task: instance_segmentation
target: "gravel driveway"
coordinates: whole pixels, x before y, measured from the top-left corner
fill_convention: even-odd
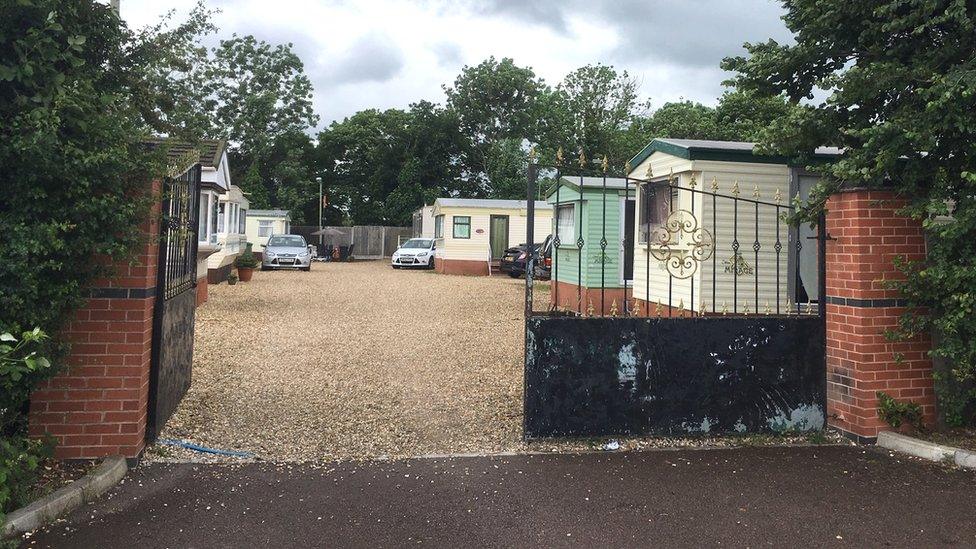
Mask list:
[[[425,271],[392,270],[386,262],[316,263],[311,272],[257,272],[250,283],[211,286],[208,302],[197,311],[192,387],[161,437],[182,438],[217,448],[247,450],[271,460],[311,460],[409,456],[436,453],[492,452],[519,449],[521,436],[522,320],[522,282],[504,277],[456,277]],[[174,452],[154,447],[149,457],[173,457]]]

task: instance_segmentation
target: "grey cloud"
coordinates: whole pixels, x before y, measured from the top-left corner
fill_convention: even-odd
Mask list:
[[[763,41],[771,37],[783,42],[789,41],[791,36],[781,19],[783,7],[773,0],[481,0],[471,0],[472,9],[481,13],[506,17],[547,27],[558,33],[570,32],[569,17],[577,17],[599,23],[608,40],[616,40],[620,43],[611,53],[611,60],[623,63],[650,61],[686,66],[717,66],[723,57],[742,53],[742,42]]]
[[[432,46],[431,49],[436,56],[440,66],[449,68],[458,67],[463,63],[463,53],[461,47],[457,44],[450,42],[441,42]]]
[[[358,39],[346,52],[344,57],[325,69],[325,77],[329,80],[329,84],[346,84],[364,82],[384,82],[395,76],[405,66],[405,60],[403,54],[395,44],[385,36],[377,34],[369,34]]]

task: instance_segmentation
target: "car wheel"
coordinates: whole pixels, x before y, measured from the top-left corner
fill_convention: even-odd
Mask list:
[[[306,267],[303,267],[302,270],[306,272],[310,272],[311,268],[310,266]]]
[[[434,259],[432,256],[429,260],[427,265],[426,268],[430,270],[433,270],[435,266],[434,263]]]
[[[267,271],[271,269],[267,266],[263,265],[261,267],[261,271]]]

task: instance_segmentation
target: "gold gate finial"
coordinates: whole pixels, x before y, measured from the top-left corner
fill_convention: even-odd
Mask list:
[[[663,314],[663,305],[661,300],[660,297],[655,308],[656,312],[656,315],[660,318]]]
[[[764,314],[768,316],[772,313],[771,308],[769,303],[768,300],[765,303],[764,310]]]
[[[723,316],[728,314],[728,310],[727,301],[723,301],[722,306],[721,313]]]
[[[744,315],[746,315],[750,314],[750,311],[748,303],[747,302],[744,306],[743,311],[742,311]]]
[[[564,152],[562,147],[560,146],[557,151],[556,156],[556,164],[557,166],[561,166],[564,160]]]
[[[774,201],[779,205],[782,201],[782,195],[781,191],[778,187],[775,191],[774,196]]]
[[[579,157],[578,161],[579,161],[580,168],[585,168],[586,166],[587,160],[583,150],[581,149],[579,153]]]
[[[537,154],[536,146],[532,145],[530,148],[528,155],[530,162],[534,162],[536,160]]]
[[[630,310],[631,315],[635,317],[639,315],[639,300],[635,296],[632,306]]]
[[[704,299],[702,299],[700,303],[699,312],[699,316],[705,316],[707,310],[706,303]]]
[[[714,192],[718,191],[719,187],[717,179],[718,178],[713,176],[713,178],[710,187],[713,192]]]
[[[756,198],[760,198],[760,190],[758,186],[758,184],[757,183],[754,187],[753,192],[753,197]]]
[[[605,174],[608,172],[609,162],[608,158],[606,154],[604,154],[603,157],[601,165],[603,173]]]
[[[678,309],[679,311],[679,316],[682,317],[684,316],[685,308],[683,300],[683,298],[682,297],[679,301]]]
[[[595,310],[593,305],[592,300],[588,300],[588,304],[586,312],[588,317],[593,317],[594,315]]]
[[[645,175],[645,179],[651,179],[653,176],[652,166],[650,160],[648,160],[648,164],[647,169]]]
[[[629,160],[625,163],[625,175],[629,177],[630,174],[632,170],[632,166]]]
[[[736,197],[738,197],[740,193],[739,183],[736,179],[733,183],[731,190],[731,194]]]
[[[694,190],[697,185],[697,182],[696,177],[694,171],[693,173],[692,171],[691,176],[689,183],[689,188],[693,190]]]
[[[618,300],[614,299],[611,306],[610,311],[610,316],[615,317],[616,317],[618,313],[618,308],[617,301]]]

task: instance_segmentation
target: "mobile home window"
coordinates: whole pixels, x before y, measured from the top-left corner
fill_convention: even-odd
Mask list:
[[[556,223],[556,233],[560,241],[560,245],[569,245],[575,238],[575,223],[576,219],[575,212],[575,205],[564,205],[557,208]]]
[[[239,234],[244,234],[246,231],[246,219],[247,209],[241,209],[240,211],[238,231]]]
[[[221,202],[218,206],[217,229],[216,233],[225,233],[225,225],[226,217],[228,214],[227,207],[227,203]]]
[[[678,189],[672,189],[664,182],[642,184],[641,189],[641,205],[639,219],[639,243],[643,244],[647,243],[650,233],[653,229],[664,225],[671,210],[672,203],[677,204],[676,195]]]
[[[471,222],[470,216],[453,216],[453,238],[468,239],[470,238]]]
[[[444,215],[439,215],[435,217],[435,238],[443,238],[443,233]]]
[[[258,237],[267,237],[272,234],[273,226],[273,220],[259,220]]]

